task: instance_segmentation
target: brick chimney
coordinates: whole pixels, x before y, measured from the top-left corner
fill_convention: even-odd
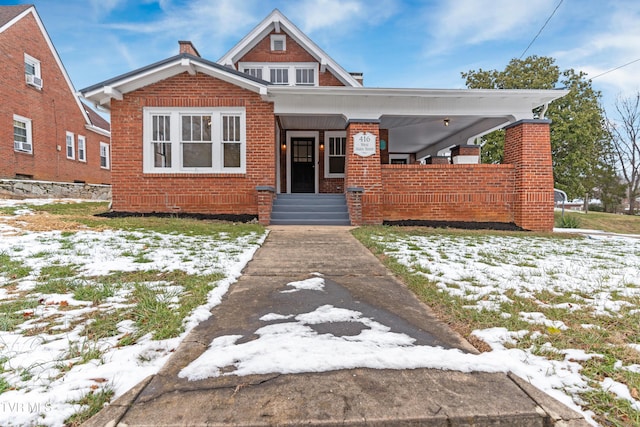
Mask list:
[[[195,56],[200,57],[200,55],[197,50],[193,45],[191,41],[179,41],[180,54],[186,53]]]

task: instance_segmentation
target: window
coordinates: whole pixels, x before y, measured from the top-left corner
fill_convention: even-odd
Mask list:
[[[270,42],[271,40],[271,51],[286,51],[286,37],[283,33],[278,35],[274,34],[275,35],[271,35]]]
[[[325,177],[331,178],[344,177],[346,150],[346,132],[342,131],[327,131],[325,134]]]
[[[272,84],[293,86],[297,85],[306,86],[318,86],[319,64],[312,62],[274,62],[270,63],[262,62],[239,62],[238,69],[244,73],[254,77],[270,81]]]
[[[271,68],[270,71],[270,82],[274,84],[285,85],[289,84],[288,78],[288,74],[289,68]]]
[[[259,79],[262,79],[262,68],[244,68],[243,72],[246,74],[250,75]]]
[[[70,132],[66,132],[66,157],[69,159],[75,159],[75,145],[74,134]]]
[[[16,151],[23,152],[31,154],[33,150],[32,139],[32,131],[31,120],[17,115],[13,115],[14,149]]]
[[[84,136],[78,135],[77,139],[78,159],[79,161],[86,162],[86,140]]]
[[[392,164],[409,164],[410,159],[410,155],[408,154],[389,154],[389,163]]]
[[[109,144],[102,142],[100,142],[100,164],[101,168],[105,169],[109,169],[110,167],[110,157],[109,148],[110,148]]]
[[[36,59],[25,53],[24,56],[25,71],[25,75],[26,83],[41,90],[42,86],[41,70],[40,61]]]
[[[208,109],[192,108],[175,109],[169,108],[149,107],[144,109],[144,173],[244,173],[246,152],[245,112],[243,108],[212,108]]]
[[[296,70],[296,85],[309,85],[313,86],[315,83],[314,72],[314,68],[300,68]]]
[[[211,130],[211,115],[186,115],[181,115],[181,138],[182,168],[212,168],[212,150],[213,148]]]

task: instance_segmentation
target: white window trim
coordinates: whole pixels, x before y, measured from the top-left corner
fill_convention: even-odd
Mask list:
[[[101,169],[110,169],[110,144],[104,142],[100,142],[99,144],[100,150],[99,152],[100,156],[100,164]],[[106,161],[106,165],[102,167],[102,158],[105,157]],[[102,156],[103,150],[104,147],[104,152],[107,156]]]
[[[86,140],[85,136],[81,135],[77,135],[77,144],[78,156],[77,154],[78,161],[85,162],[87,161]],[[81,145],[82,147],[82,151],[81,150]]]
[[[270,37],[270,50],[273,52],[286,52],[286,36],[283,34],[272,34]],[[282,41],[283,49],[281,50],[277,50],[275,49],[275,45],[276,41]]]
[[[27,140],[26,143],[30,145],[31,149],[30,150],[20,149],[16,149],[15,144],[15,138],[14,141],[14,151],[24,153],[33,154],[33,148],[32,127],[32,123],[31,119],[21,116],[13,114],[13,120],[21,122],[25,124],[26,132],[26,136]]]
[[[66,158],[71,160],[75,160],[75,137],[74,133],[67,131],[65,140]]]
[[[391,164],[391,160],[406,160],[406,164],[409,164],[410,160],[410,154],[389,154],[389,164]]]
[[[39,60],[25,53],[24,56],[24,62],[32,64],[34,67],[34,76],[41,78],[41,64]]]
[[[330,157],[329,139],[332,137],[342,137],[346,138],[346,131],[325,131],[324,136],[324,174],[325,178],[344,178],[346,174],[342,173],[330,173],[329,157]],[[346,151],[345,153],[345,162],[346,160]]]
[[[313,69],[314,75],[314,85],[307,84],[299,85],[307,87],[319,86],[319,64],[314,62],[273,62],[269,63],[253,62],[242,62],[238,63],[238,70],[243,70],[246,68],[262,68],[262,80],[270,81],[270,70],[273,69],[287,68],[289,77],[288,86],[296,86],[296,69]]]
[[[233,174],[246,174],[246,115],[245,108],[241,107],[199,108],[182,108],[144,107],[143,112],[143,172],[157,174],[173,174],[182,173],[197,174],[210,173]],[[181,168],[182,160],[180,137],[180,116],[183,114],[206,115],[211,116],[212,124],[212,148],[213,158],[212,167]],[[152,127],[152,115],[162,114],[170,116],[171,126],[171,135],[170,139],[171,147],[172,166],[168,168],[154,167],[154,156],[151,139]],[[240,156],[241,166],[237,168],[224,167],[223,158],[222,115],[240,115]]]

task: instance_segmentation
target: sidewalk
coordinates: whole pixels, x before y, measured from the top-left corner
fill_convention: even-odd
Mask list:
[[[194,381],[179,377],[180,371],[205,352],[214,338],[230,335],[241,335],[246,343],[256,339],[256,331],[266,325],[261,317],[268,313],[306,313],[324,304],[357,311],[391,328],[393,332],[409,335],[422,345],[456,348],[472,353],[477,351],[440,321],[402,284],[393,277],[372,254],[351,236],[348,227],[332,227],[274,226],[264,244],[209,319],[193,330],[158,374],[148,378],[87,422],[86,426],[198,425],[219,426],[313,425],[318,426],[348,425],[403,426],[433,425],[516,426],[579,426],[588,425],[582,417],[513,375],[418,369],[395,370],[362,368],[295,374],[226,375]],[[323,293],[307,291],[283,293],[288,283],[314,277],[319,272],[326,279]],[[318,325],[317,333],[338,336],[357,335],[361,330],[353,330],[353,322],[336,322]]]

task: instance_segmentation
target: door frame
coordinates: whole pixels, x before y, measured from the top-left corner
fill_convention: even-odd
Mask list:
[[[315,163],[314,168],[314,192],[315,194],[319,193],[319,143],[318,145],[319,137],[319,131],[286,131],[286,138],[286,192],[291,194],[291,156],[292,140],[299,137],[304,138],[314,138],[314,159]]]

